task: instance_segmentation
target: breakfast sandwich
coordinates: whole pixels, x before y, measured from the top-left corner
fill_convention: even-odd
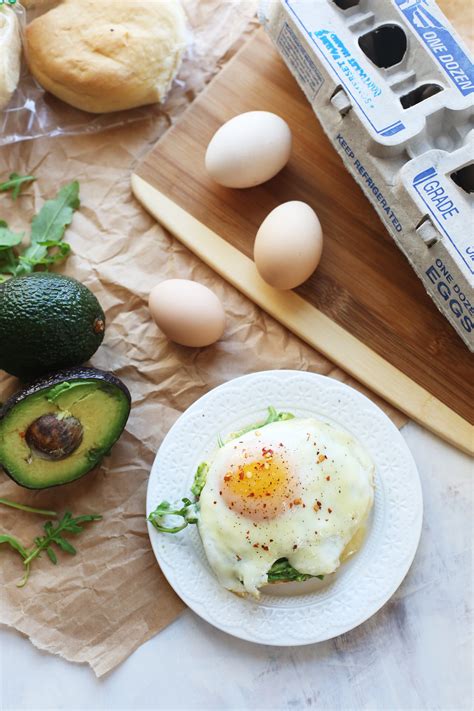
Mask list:
[[[266,422],[233,435],[223,442],[209,462],[200,464],[192,490],[196,500],[183,499],[184,507],[174,509],[165,501],[148,517],[158,530],[172,532],[183,529],[188,523],[196,523],[210,565],[223,587],[236,593],[248,594],[258,597],[260,588],[271,582],[303,581],[313,577],[322,577],[336,571],[342,561],[358,549],[374,499],[374,465],[369,455],[350,433],[331,423],[311,418],[297,418],[271,409]],[[165,526],[165,515],[183,515],[184,523],[173,528]]]

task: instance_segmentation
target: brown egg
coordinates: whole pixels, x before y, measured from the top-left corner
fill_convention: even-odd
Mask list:
[[[149,300],[149,311],[156,324],[170,340],[185,346],[198,347],[208,346],[221,338],[225,327],[225,315],[223,307],[217,296],[207,287],[197,282],[183,279],[169,279],[155,286],[150,293]]]
[[[304,202],[296,201],[290,201],[280,205],[270,212],[261,225],[257,233],[254,248],[254,258],[257,269],[262,278],[269,284],[277,289],[286,290],[294,288],[303,283],[314,271],[318,265],[321,257],[323,242],[322,230],[318,217],[312,208]]]

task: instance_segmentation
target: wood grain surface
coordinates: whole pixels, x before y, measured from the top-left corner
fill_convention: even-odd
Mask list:
[[[393,243],[372,207],[348,173],[323,131],[301,91],[269,41],[260,29],[193,104],[176,126],[171,128],[136,169],[138,175],[247,256],[251,256],[255,234],[264,217],[280,203],[294,199],[307,201],[319,215],[325,235],[323,258],[317,271],[297,292],[301,296],[467,420],[473,422],[474,382],[471,357],[467,349],[434,305],[403,255]],[[205,173],[203,162],[205,150],[211,137],[221,124],[236,114],[255,109],[275,111],[289,123],[294,139],[292,156],[286,168],[269,183],[247,190],[230,190],[214,184]],[[352,353],[346,352],[346,362]]]

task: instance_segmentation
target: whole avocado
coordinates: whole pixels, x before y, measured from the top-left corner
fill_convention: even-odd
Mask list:
[[[76,280],[63,275],[47,272],[36,272],[24,276],[12,278],[0,285],[0,368],[13,375],[29,379],[52,371],[82,364],[94,354],[103,340],[105,328],[105,315],[97,299],[89,289]]]

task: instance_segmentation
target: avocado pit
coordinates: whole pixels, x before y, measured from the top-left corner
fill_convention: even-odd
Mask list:
[[[64,459],[73,453],[81,444],[83,437],[83,428],[79,420],[71,415],[58,415],[49,413],[41,416],[31,423],[26,432],[25,438],[28,445],[33,451],[43,458],[55,461]]]

